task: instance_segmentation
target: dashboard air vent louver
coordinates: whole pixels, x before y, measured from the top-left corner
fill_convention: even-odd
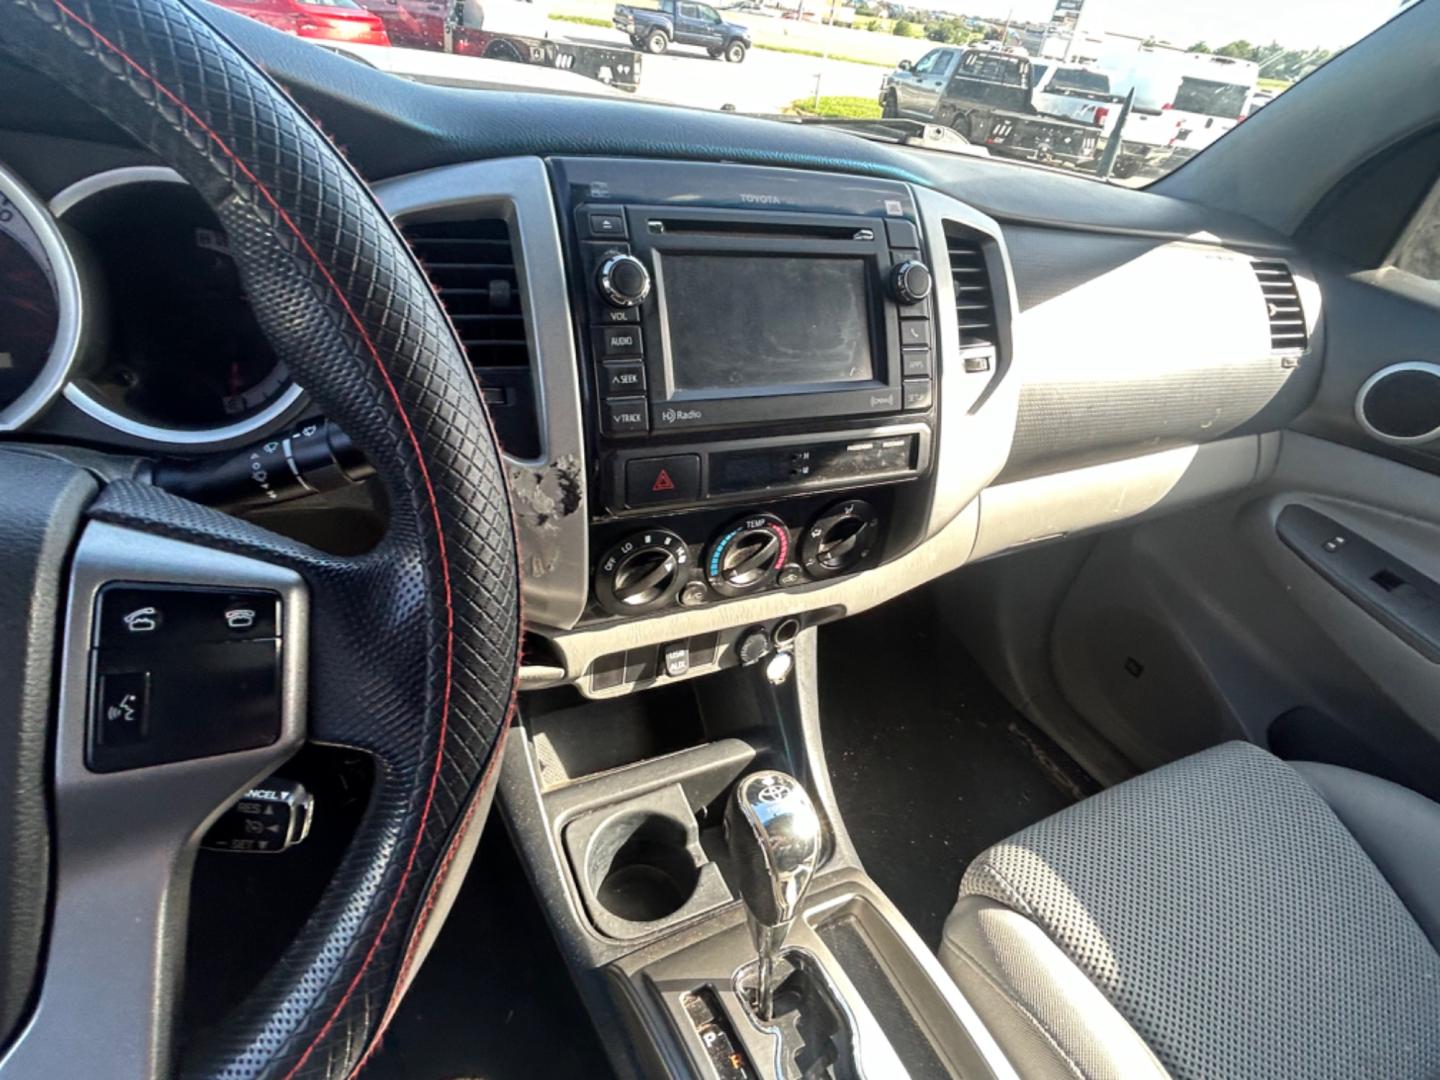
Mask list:
[[[503,448],[513,456],[527,458],[539,457],[540,449],[532,369],[517,272],[509,228],[504,219],[474,218],[465,220],[407,223],[401,227],[457,330],[471,364],[477,375]]]
[[[1289,266],[1281,260],[1252,259],[1251,264],[1259,282],[1266,305],[1270,328],[1272,350],[1275,354],[1298,355],[1308,346],[1308,334],[1298,289]]]
[[[988,264],[981,243],[978,239],[947,229],[946,240],[955,295],[961,352],[972,350],[988,352],[993,357],[998,351],[999,334],[995,303]]]

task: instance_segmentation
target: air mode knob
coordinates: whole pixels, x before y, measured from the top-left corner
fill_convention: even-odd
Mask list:
[[[879,517],[874,508],[864,500],[851,499],[830,505],[804,535],[801,560],[807,572],[817,578],[831,577],[856,568],[866,559],[874,547],[879,535]]]
[[[910,305],[920,303],[930,295],[932,288],[932,275],[924,264],[914,260],[908,260],[896,266],[892,272],[892,290],[896,299],[902,304]]]
[[[615,254],[606,259],[600,266],[597,276],[597,287],[607,303],[619,308],[633,307],[645,300],[651,290],[651,278],[643,262],[630,254]]]

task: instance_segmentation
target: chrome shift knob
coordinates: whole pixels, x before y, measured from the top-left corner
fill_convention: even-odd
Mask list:
[[[726,809],[727,840],[737,875],[740,895],[747,908],[749,925],[759,958],[759,977],[756,1007],[761,1019],[769,1021],[773,1007],[773,966],[813,878],[823,840],[821,821],[803,787],[793,777],[777,771],[761,771],[743,777]]]

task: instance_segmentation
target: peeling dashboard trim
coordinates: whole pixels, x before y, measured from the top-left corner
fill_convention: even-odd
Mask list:
[[[582,616],[588,595],[588,518],[579,366],[571,317],[562,242],[547,170],[540,158],[520,157],[445,166],[378,182],[373,189],[384,210],[396,221],[453,219],[467,213],[482,213],[506,220],[511,232],[525,321],[542,448],[538,459],[505,458],[519,538],[526,623],[533,627],[572,628]]]

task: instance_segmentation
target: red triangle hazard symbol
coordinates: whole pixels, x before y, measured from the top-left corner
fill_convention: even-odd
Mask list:
[[[652,486],[652,492],[660,492],[671,491],[675,489],[675,485],[667,470],[662,468],[659,472]]]

